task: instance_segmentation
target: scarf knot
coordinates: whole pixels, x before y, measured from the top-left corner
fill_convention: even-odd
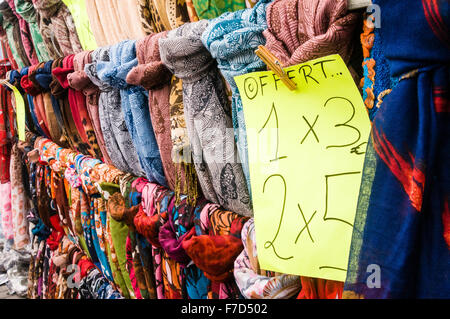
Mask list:
[[[128,74],[126,79],[127,83],[134,85],[139,85],[143,87],[147,90],[155,89],[163,86],[169,84],[172,75],[165,65],[162,63],[159,51],[159,44],[158,40],[163,37],[168,33],[166,32],[155,34],[151,34],[144,38],[137,41],[136,44],[136,53],[139,65],[133,68]]]

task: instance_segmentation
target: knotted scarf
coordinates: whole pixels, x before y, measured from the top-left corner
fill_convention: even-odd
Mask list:
[[[449,157],[450,127],[449,123],[450,101],[450,40],[449,35],[450,21],[448,1],[425,1],[415,0],[408,3],[389,0],[375,0],[382,13],[382,25],[379,32],[383,52],[389,64],[391,80],[394,84],[391,92],[385,95],[372,121],[372,128],[366,152],[360,193],[355,220],[346,281],[344,289],[344,298],[450,298],[450,213],[449,206],[450,168],[444,159]],[[406,19],[403,14],[407,11],[415,13]]]
[[[125,122],[138,155],[141,164],[149,181],[156,182],[162,185],[167,185],[163,170],[160,154],[151,123],[150,114],[148,107],[148,100],[145,89],[127,84],[125,80],[127,75],[132,68],[137,65],[135,41],[134,40],[124,41],[110,47],[110,62],[100,61],[97,62],[97,72],[100,80],[114,88],[120,89],[120,96],[122,111],[125,117]]]
[[[266,14],[267,22],[267,29],[263,33],[267,41],[266,46],[280,61],[283,66],[290,66],[328,55],[338,53],[345,62],[349,62],[353,47],[353,32],[358,22],[358,12],[348,13],[346,0],[316,0],[310,1],[288,0],[276,0],[267,6]]]
[[[51,139],[54,141],[65,146],[65,139],[62,135],[62,130],[54,110],[56,107],[52,104],[57,103],[55,98],[51,96],[49,86],[52,79],[51,74],[51,60],[50,63],[40,63],[33,71],[31,66],[30,68],[31,72],[30,71],[29,78],[30,82],[33,84],[35,89],[40,92],[38,96],[35,97],[35,102],[38,98],[42,102],[44,109],[43,111],[45,116],[47,128],[48,128]]]
[[[165,31],[164,33],[152,34],[136,42],[136,51],[139,64],[130,71],[127,76],[127,83],[135,85],[140,85],[149,91],[149,107],[153,128],[160,152],[163,166],[168,187],[176,192],[177,199],[181,193],[188,194],[190,202],[195,202],[198,195],[198,191],[196,185],[196,175],[188,173],[190,167],[177,162],[178,159],[174,157],[171,135],[170,106],[169,102],[170,90],[170,82],[172,75],[161,61],[158,40],[166,35]]]
[[[257,256],[255,228],[253,217],[245,223],[242,229],[242,240],[244,249],[235,261],[234,268],[234,274],[236,282],[243,296],[248,299],[287,299],[297,295],[301,288],[301,280],[299,276],[269,272],[260,269]]]
[[[231,13],[226,13],[210,21],[208,28],[202,33],[202,41],[205,46],[211,53],[212,57],[216,59],[218,63],[218,67],[229,84],[232,91],[232,117],[234,130],[234,134],[237,144],[240,159],[250,195],[251,191],[249,171],[247,141],[245,123],[241,98],[233,77],[243,74],[267,69],[265,64],[254,52],[258,45],[265,45],[265,40],[262,33],[267,27],[266,20],[266,7],[271,0],[261,0],[251,9],[246,9]]]
[[[209,22],[205,19],[198,22],[189,23],[169,32],[166,37],[159,40],[161,59],[166,66],[178,77],[183,80],[183,100],[189,139],[192,146],[194,163],[203,193],[208,200],[243,215],[252,215],[250,199],[241,164],[237,162],[236,146],[229,131],[232,126],[224,83],[218,72],[214,61],[201,42],[200,36],[207,27]]]
[[[100,80],[97,73],[97,63],[101,61],[110,62],[109,46],[93,51],[91,55],[92,63],[86,64],[84,70],[86,74],[95,86],[99,88],[98,107],[98,111],[101,130],[104,140],[107,152],[112,164],[122,171],[128,172],[140,176],[145,174],[139,162],[136,150],[131,139],[130,133],[127,128],[121,107],[119,90],[114,88]]]

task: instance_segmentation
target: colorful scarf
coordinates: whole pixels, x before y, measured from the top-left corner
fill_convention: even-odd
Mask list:
[[[234,12],[246,8],[245,1],[241,0],[231,0],[233,1],[219,0],[210,1],[202,0],[192,0],[195,10],[197,14],[200,19],[213,19],[221,15],[226,12]]]
[[[310,1],[286,0],[276,0],[267,6],[266,14],[267,22],[267,30],[263,32],[267,42],[265,46],[279,59],[283,66],[290,66],[310,60],[332,54],[339,54],[344,61],[348,64],[353,48],[352,43],[354,30],[358,19],[358,13],[348,13],[346,0],[318,0]]]
[[[89,147],[89,154],[97,158],[101,158],[102,156],[100,149],[98,145],[92,123],[89,117],[86,105],[86,99],[82,92],[77,91],[70,87],[69,88],[68,74],[74,71],[74,55],[68,55],[63,60],[63,68],[54,68],[52,71],[53,75],[58,79],[62,87],[68,89],[68,94],[69,104],[72,111],[72,115],[79,134],[85,144],[86,143]]]
[[[113,165],[119,169],[126,172],[132,173],[136,175],[141,176],[145,174],[139,162],[136,150],[133,143],[125,122],[124,115],[121,110],[120,93],[118,89],[115,89],[100,80],[97,73],[97,63],[101,61],[110,61],[109,47],[100,48],[92,52],[92,63],[86,64],[84,71],[94,85],[96,85],[100,91],[98,99],[98,111],[101,129],[104,140],[107,153]]]
[[[67,75],[67,79],[70,86],[74,89],[83,93],[86,97],[86,106],[95,134],[96,139],[99,146],[102,157],[101,159],[108,164],[112,164],[111,160],[107,152],[100,122],[98,102],[99,96],[99,90],[91,81],[84,70],[86,65],[92,62],[90,51],[84,51],[75,55],[73,60],[74,66],[74,72]]]
[[[159,33],[150,35],[136,42],[136,46],[137,56],[139,64],[130,71],[127,76],[127,83],[135,85],[140,85],[149,91],[149,107],[153,128],[160,152],[163,166],[168,187],[176,192],[177,199],[181,193],[188,194],[190,202],[195,202],[198,195],[198,191],[196,185],[196,176],[188,173],[190,167],[181,163],[177,163],[177,158],[174,158],[174,153],[171,135],[170,108],[169,100],[170,94],[170,81],[172,77],[171,73],[162,63],[160,57],[158,40],[166,35],[165,33]]]
[[[5,30],[12,54],[20,69],[21,68],[30,65],[26,51],[22,42],[20,26],[19,21],[9,6],[7,2],[2,2],[0,5],[0,14],[1,16],[3,29]]]
[[[26,20],[16,11],[16,7],[14,1],[15,0],[7,0],[8,3],[12,11],[18,20],[20,28],[22,43],[26,52],[28,60],[31,64],[36,64],[39,62],[33,44],[32,34],[30,33],[30,29],[28,24]]]
[[[449,157],[450,128],[448,115],[450,110],[450,74],[449,3],[445,1],[410,1],[406,3],[389,0],[376,0],[375,4],[379,5],[382,15],[382,27],[379,32],[383,52],[390,66],[390,77],[395,80],[391,92],[384,97],[372,121],[372,129],[366,153],[361,187],[356,215],[344,294],[344,298],[450,298],[450,212],[449,207],[450,171],[445,159]],[[401,18],[406,10],[415,14],[405,19]]]
[[[251,205],[241,165],[237,161],[236,146],[228,131],[232,126],[224,84],[215,66],[214,61],[211,56],[201,43],[200,36],[207,27],[209,22],[205,19],[198,22],[189,23],[169,32],[167,37],[159,40],[161,59],[166,66],[178,77],[183,80],[183,99],[189,139],[191,143],[194,163],[203,193],[208,200],[243,215],[252,215]],[[223,152],[223,154],[216,154],[216,148]]]
[[[64,4],[66,5],[70,12],[73,18],[78,36],[82,47],[85,50],[96,50],[97,46],[89,21],[86,3],[91,1],[81,0],[63,0]]]

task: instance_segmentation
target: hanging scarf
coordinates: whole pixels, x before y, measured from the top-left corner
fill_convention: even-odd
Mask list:
[[[193,0],[188,0],[184,1],[186,2],[187,11],[189,16],[190,22],[196,22],[200,19],[197,13],[194,5]]]
[[[194,162],[203,193],[208,200],[243,215],[252,215],[251,205],[241,165],[236,160],[236,146],[227,129],[232,127],[224,84],[218,73],[213,60],[200,41],[200,36],[209,24],[208,20],[201,20],[198,22],[186,24],[175,30],[169,32],[167,37],[159,40],[162,61],[173,73],[183,81],[183,99],[189,139],[192,145]],[[225,154],[216,154],[216,148],[220,150]]]
[[[249,171],[247,141],[242,101],[234,79],[235,76],[266,69],[265,65],[254,52],[258,45],[264,44],[265,40],[261,32],[267,28],[266,21],[266,7],[271,0],[260,0],[254,8],[250,9],[246,9],[231,13],[226,13],[217,18],[212,20],[207,28],[202,35],[202,41],[206,48],[210,51],[213,58],[217,59],[218,67],[230,86],[232,91],[232,117],[235,137],[248,189],[251,197],[251,191]]]
[[[50,86],[53,79],[51,71],[52,71],[52,66],[53,60],[46,62],[43,66],[39,67],[32,73],[30,78],[33,83],[37,83],[44,93],[45,101],[45,114],[51,125],[50,131],[53,131],[52,136],[60,134],[60,138],[52,138],[55,142],[62,146],[67,147],[72,145],[68,134],[66,129],[58,100],[56,97],[51,94],[51,90]],[[50,102],[49,104],[48,98],[50,98]]]
[[[7,34],[4,28],[3,27],[3,17],[0,13],[0,34],[1,48],[5,59],[6,59],[10,62],[11,66],[11,68],[15,70],[19,68],[18,67],[17,63],[14,58],[7,36]]]
[[[0,184],[0,197],[1,217],[2,229],[4,238],[9,241],[13,241],[14,237],[14,231],[12,211],[11,202],[11,184],[12,183],[9,182]]]
[[[84,51],[74,55],[74,72],[67,75],[67,79],[70,86],[74,89],[83,93],[86,97],[86,106],[95,134],[102,156],[102,160],[108,164],[111,164],[111,160],[107,152],[100,122],[98,102],[99,96],[99,89],[92,83],[84,70],[86,64],[88,64],[92,62],[90,51]]]
[[[55,112],[55,114],[61,114],[63,122],[63,126],[66,131],[69,143],[73,149],[78,151],[84,154],[88,154],[88,145],[82,141],[75,124],[74,115],[77,119],[78,114],[72,115],[71,108],[67,96],[68,94],[67,89],[63,88],[63,87],[57,78],[52,73],[52,80],[50,84],[51,94],[54,96],[58,103],[53,105],[55,108],[59,107],[59,111]],[[52,70],[63,66],[63,59],[61,58],[53,61],[51,65]]]
[[[32,40],[37,57],[40,62],[49,61],[50,57],[48,53],[43,39],[40,33],[37,18],[36,11],[33,5],[30,1],[24,0],[14,0],[15,7],[17,12],[28,24],[29,29]]]
[[[37,65],[34,65],[27,68],[23,68],[21,71],[22,75],[20,82],[22,88],[28,95],[28,100],[33,112],[36,116],[39,126],[43,132],[45,137],[51,137],[49,129],[48,123],[45,112],[45,108],[43,98],[40,92],[39,88],[35,87],[33,83],[30,79],[31,74],[37,67]]]
[[[108,45],[108,39],[105,34],[98,12],[96,1],[95,0],[93,1],[85,1],[86,11],[86,12],[89,22],[93,36],[95,39],[96,44],[100,47],[102,47]]]
[[[54,68],[52,72],[54,76],[58,79],[62,86],[64,88],[68,89],[68,94],[69,104],[72,111],[73,117],[79,133],[84,143],[85,143],[89,146],[88,153],[97,158],[101,158],[102,156],[100,149],[98,145],[92,123],[89,117],[86,105],[86,99],[82,92],[77,91],[70,87],[69,88],[68,74],[74,71],[74,55],[71,55],[64,58],[62,68]]]
[[[297,295],[301,287],[301,281],[299,276],[269,272],[260,269],[257,257],[255,230],[254,219],[252,218],[245,223],[242,229],[242,241],[245,248],[237,258],[234,265],[234,275],[238,286],[243,296],[248,299],[287,299]]]
[[[92,32],[88,17],[86,2],[90,2],[85,0],[63,0],[64,4],[66,5],[70,12],[73,18],[78,36],[82,47],[85,50],[93,50],[97,48],[94,36]]]
[[[138,186],[137,190],[141,192],[142,196],[142,202],[139,211],[134,218],[134,222],[137,231],[145,237],[152,245],[152,254],[153,264],[154,282],[156,293],[158,299],[165,299],[171,296],[180,296],[180,289],[170,289],[175,286],[168,285],[168,279],[173,283],[178,283],[177,276],[177,271],[168,273],[163,271],[164,268],[177,265],[173,261],[167,260],[168,264],[163,266],[164,251],[162,249],[159,240],[159,231],[161,227],[167,220],[169,206],[173,201],[171,196],[172,192],[159,185],[150,183],[146,183]],[[158,203],[158,199],[162,199]],[[166,276],[174,276],[169,278]],[[163,275],[165,273],[165,279]]]
[[[170,109],[169,101],[171,73],[162,63],[160,57],[158,40],[166,35],[166,33],[159,33],[150,35],[136,42],[136,46],[137,56],[139,64],[128,73],[127,78],[127,83],[135,85],[140,85],[149,91],[149,107],[153,128],[160,152],[166,179],[169,188],[175,191],[178,199],[181,193],[188,194],[190,203],[194,203],[198,195],[196,185],[196,177],[188,173],[190,167],[181,163],[174,163],[177,159],[173,157],[173,152],[171,136]]]
[[[200,19],[213,19],[221,15],[226,12],[234,12],[246,8],[244,0],[234,0],[230,1],[220,0],[209,1],[203,0],[193,0],[194,7],[197,14]]]
[[[92,63],[86,64],[84,70],[86,74],[95,86],[99,88],[98,107],[98,111],[101,130],[104,140],[107,153],[113,165],[123,171],[132,173],[139,176],[145,175],[139,162],[136,150],[131,139],[130,134],[125,123],[124,116],[121,109],[120,96],[119,90],[114,88],[100,80],[97,73],[97,63],[101,61],[110,62],[109,47],[100,48],[92,52]]]
[[[205,276],[211,280],[211,284],[208,294],[208,299],[237,299],[242,298],[234,280],[233,271],[234,261],[241,252],[243,248],[241,237],[242,228],[248,218],[229,211],[225,211],[215,204],[206,204],[200,212],[196,211],[194,222],[197,235],[183,242],[183,247],[194,262],[205,274]]]
[[[26,218],[26,215],[28,211],[28,200],[24,189],[23,180],[23,172],[22,167],[23,163],[21,153],[16,144],[14,144],[11,153],[11,165],[10,169],[11,179],[11,201],[12,219],[14,231],[14,241],[15,249],[20,250],[24,248],[30,241],[28,226],[28,222]]]
[[[2,17],[2,25],[6,32],[8,41],[14,58],[20,68],[30,65],[26,51],[22,42],[19,21],[9,6],[7,2],[2,2],[0,5],[0,13]]]
[[[42,105],[43,109],[42,112],[45,119],[46,126],[49,132],[51,139],[57,142],[61,142],[62,135],[62,131],[54,111],[53,101],[57,101],[51,98],[49,85],[52,79],[51,74],[46,73],[51,71],[51,65],[47,63],[47,67],[44,71],[45,63],[41,63],[35,67],[30,67],[29,75],[28,77],[30,84],[32,84],[34,89],[39,93],[35,98],[35,106]],[[45,74],[44,76],[41,74]]]
[[[39,25],[42,36],[52,59],[65,56],[80,52],[83,50],[81,45],[72,15],[66,5],[60,0],[33,0],[34,6],[40,17]]]
[[[9,122],[12,111],[12,94],[5,86],[1,86],[0,89],[0,143],[0,183],[5,183],[9,181],[10,175],[10,167],[11,145],[11,137],[15,134],[11,134],[14,127],[10,127]],[[0,69],[0,77],[6,77],[6,68],[3,70]]]
[[[148,100],[146,92],[143,88],[129,85],[125,82],[126,76],[133,67],[137,65],[135,41],[122,41],[110,48],[110,62],[98,61],[97,66],[98,77],[104,82],[115,88],[120,90],[121,107],[124,114],[126,124],[139,157],[140,162],[149,180],[163,185],[167,184],[164,175],[160,154],[151,123],[149,108],[143,106],[148,105]]]
[[[18,19],[20,28],[22,43],[26,52],[28,60],[31,64],[35,64],[39,62],[33,44],[32,36],[30,32],[29,26],[26,20],[20,15],[18,13],[16,10],[16,6],[15,5],[14,0],[7,0],[8,3],[13,13],[16,17]]]
[[[390,93],[385,95],[373,119],[371,133],[366,152],[360,195],[356,214],[344,293],[346,298],[450,298],[450,213],[449,208],[450,170],[444,159],[449,157],[450,66],[449,3],[444,1],[435,2],[415,0],[407,3],[385,0],[376,0],[375,4],[379,5],[382,13],[383,25],[379,33],[383,52],[390,66],[390,77],[394,84]],[[408,9],[415,14],[408,21],[399,17]]]

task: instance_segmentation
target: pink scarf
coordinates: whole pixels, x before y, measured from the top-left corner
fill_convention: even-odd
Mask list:
[[[348,64],[352,51],[351,41],[358,17],[358,13],[347,13],[347,0],[312,0],[308,1],[296,0],[276,0],[268,5],[266,12],[268,28],[263,33],[267,41],[266,46],[280,61],[285,66],[295,65],[313,59],[336,53],[340,54],[343,60]]]

